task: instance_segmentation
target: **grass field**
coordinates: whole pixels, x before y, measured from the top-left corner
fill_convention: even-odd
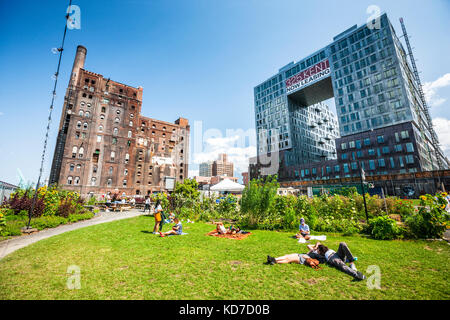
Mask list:
[[[184,224],[184,230],[188,235],[162,238],[152,234],[153,218],[146,216],[134,218],[83,228],[41,241],[15,252],[0,261],[0,299],[325,299],[450,299],[450,247],[446,242],[414,241],[380,241],[359,237],[345,237],[329,234],[326,244],[336,250],[340,241],[345,241],[358,258],[357,268],[364,273],[369,265],[378,265],[381,270],[381,290],[367,288],[366,281],[356,282],[348,275],[326,266],[317,271],[298,265],[264,265],[267,254],[278,256],[290,253],[306,252],[306,245],[297,243],[290,233],[267,231],[255,231],[245,240],[234,240],[204,236],[215,227],[208,224]],[[81,271],[81,289],[71,290],[66,288],[68,276],[67,269],[69,265],[78,265]]]

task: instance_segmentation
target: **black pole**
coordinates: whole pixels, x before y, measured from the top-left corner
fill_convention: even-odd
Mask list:
[[[55,97],[56,97],[56,90],[58,81],[59,73],[63,51],[65,39],[67,31],[67,24],[69,17],[69,12],[65,16],[66,22],[65,20],[65,25],[63,37],[61,46],[58,50],[59,54],[59,58],[57,68],[55,75],[55,81],[52,94],[52,97],[49,114],[47,127],[46,130],[45,140],[42,154],[41,159],[41,163],[39,175],[33,199],[32,205],[28,213],[28,221],[26,229],[30,229],[31,219],[32,215],[34,211],[37,199],[38,191],[39,186],[42,175],[44,162],[48,139],[51,120]],[[71,5],[72,0],[71,0],[69,2],[69,8]]]
[[[369,222],[367,206],[366,201],[365,193],[365,189],[363,180],[362,175],[362,169],[360,166],[360,178],[362,190],[364,203],[365,213],[366,217],[366,221],[367,223]]]

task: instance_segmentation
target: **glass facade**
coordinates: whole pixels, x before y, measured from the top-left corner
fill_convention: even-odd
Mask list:
[[[254,88],[254,100],[258,150],[258,155],[280,150],[282,155],[285,167],[299,166],[313,162],[328,160],[350,161],[341,166],[346,174],[356,167],[351,162],[367,156],[377,158],[365,164],[371,170],[376,170],[380,173],[393,170],[400,172],[408,165],[416,166],[412,170],[420,171],[437,170],[436,152],[432,143],[430,129],[427,125],[416,82],[402,45],[398,39],[387,15],[383,14],[380,18],[381,29],[370,29],[365,25],[359,27],[355,26],[335,37],[330,45],[295,63],[293,62],[280,69],[278,73]],[[334,97],[337,115],[334,115],[323,101]],[[394,128],[385,132],[395,134],[389,137],[375,132],[383,132],[382,128]],[[397,125],[409,123],[405,130],[397,131]],[[397,157],[391,155],[399,152],[416,154]],[[343,152],[348,148],[355,149],[354,153]],[[443,162],[448,169],[448,163],[446,158]],[[331,175],[325,167],[326,176]],[[405,144],[405,140],[411,141]]]

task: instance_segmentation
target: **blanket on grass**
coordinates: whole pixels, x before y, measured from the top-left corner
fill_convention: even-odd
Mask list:
[[[205,235],[212,236],[223,238],[233,239],[240,240],[244,239],[250,235],[252,233],[248,233],[242,234],[244,233],[228,234],[220,234],[215,230],[214,230],[210,232]]]

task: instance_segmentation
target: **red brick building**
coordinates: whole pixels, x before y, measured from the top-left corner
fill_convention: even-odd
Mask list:
[[[50,177],[50,184],[57,183],[66,189],[79,192],[85,196],[89,194],[100,195],[109,192],[130,195],[146,195],[154,192],[170,190],[170,185],[176,181],[183,181],[188,172],[190,126],[187,119],[179,118],[173,123],[166,122],[146,117],[141,115],[143,88],[130,86],[105,78],[101,75],[84,69],[87,50],[82,46],[78,46],[62,112]]]

